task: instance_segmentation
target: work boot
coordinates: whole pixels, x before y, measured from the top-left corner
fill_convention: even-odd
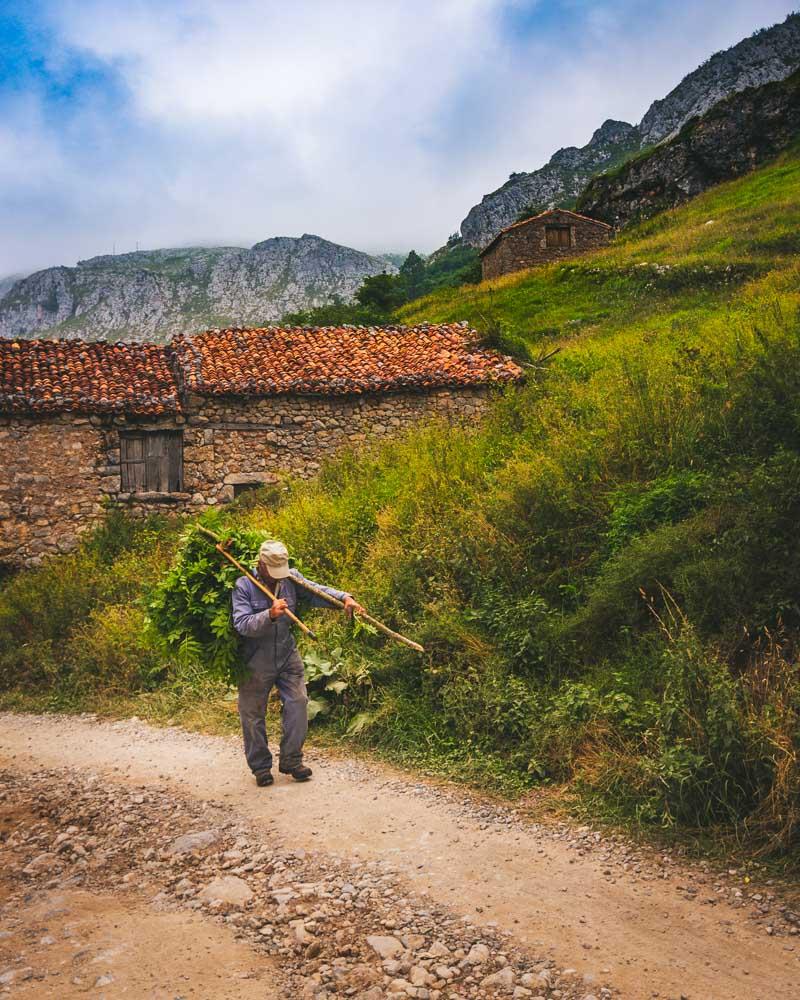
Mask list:
[[[257,786],[262,787],[268,786],[274,783],[274,778],[270,769],[255,774],[255,777]]]
[[[290,769],[279,767],[280,772],[282,773],[291,775],[295,780],[301,782],[309,780],[312,776],[312,769],[302,764]]]

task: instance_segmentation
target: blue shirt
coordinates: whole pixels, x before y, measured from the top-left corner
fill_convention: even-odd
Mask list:
[[[284,614],[273,621],[268,614],[273,601],[247,577],[242,575],[236,582],[232,595],[232,615],[234,628],[244,639],[243,655],[248,667],[255,672],[280,669],[297,649],[289,617]],[[298,570],[291,568],[289,576],[268,586],[279,599],[285,600],[289,609],[296,614],[298,602],[298,590],[303,591],[293,580],[306,580]],[[342,601],[351,595],[339,590],[308,581],[317,588],[332,597]],[[308,591],[304,592],[312,607],[322,608],[333,606],[324,599]]]

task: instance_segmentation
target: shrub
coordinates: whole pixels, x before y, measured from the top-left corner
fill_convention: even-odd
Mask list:
[[[759,838],[764,850],[790,851],[800,845],[800,810],[795,796],[800,784],[800,743],[797,736],[800,717],[800,668],[774,640],[754,656],[749,669],[737,675],[726,662],[701,643],[691,625],[671,605],[673,614],[665,628],[665,644],[650,650],[649,685],[640,694],[638,715],[627,728],[609,710],[609,696],[590,702],[593,737],[572,763],[579,781],[589,793],[611,807],[645,822],[696,827],[725,825]]]
[[[610,498],[611,509],[607,536],[612,551],[618,551],[634,538],[662,524],[673,524],[686,518],[708,502],[711,492],[711,479],[709,475],[692,470],[685,470],[666,474],[644,486],[635,484],[621,488]]]
[[[101,690],[110,694],[126,695],[155,688],[165,679],[169,665],[159,636],[155,633],[143,607],[136,605],[107,605],[93,610],[82,624],[73,630],[67,643],[64,658],[69,665],[73,685],[86,691]]]
[[[650,808],[663,823],[679,821],[699,826],[724,820],[735,821],[751,811],[760,784],[747,765],[747,736],[742,730],[742,708],[738,688],[729,667],[702,647],[692,629],[684,622],[677,635],[671,637],[662,657],[663,692],[654,725],[646,738],[654,744],[653,758],[645,757],[653,783],[646,793],[643,808]]]
[[[150,618],[173,654],[184,660],[193,660],[203,664],[209,675],[227,683],[236,683],[241,679],[243,666],[239,655],[239,639],[232,626],[230,596],[240,571],[216,552],[212,543],[194,526],[189,526],[180,539],[177,558],[154,592],[148,604]],[[252,566],[256,559],[259,546],[266,536],[260,532],[238,529],[226,532],[232,554],[246,566]],[[220,529],[220,520],[212,515],[204,517],[204,522]]]
[[[98,641],[103,619],[95,614],[105,607],[140,601],[146,588],[162,572],[165,556],[172,543],[174,523],[163,518],[133,519],[112,511],[95,530],[87,534],[77,551],[49,560],[37,568],[15,573],[0,591],[0,690],[15,687],[30,690],[63,682],[75,673],[74,651],[79,648],[70,639],[87,626]]]

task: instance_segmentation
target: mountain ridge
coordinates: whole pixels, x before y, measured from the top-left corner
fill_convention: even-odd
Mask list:
[[[591,180],[578,200],[578,211],[619,227],[647,218],[666,209],[674,208],[714,185],[741,175],[791,146],[800,135],[800,69],[785,79],[736,92],[720,101],[701,116],[692,119],[675,135],[610,172],[600,174]]]
[[[554,207],[570,208],[592,177],[615,167],[631,156],[673,136],[691,119],[703,114],[730,94],[784,79],[800,66],[800,13],[792,13],[783,22],[760,30],[727,49],[716,53],[680,81],[664,98],[653,102],[637,126],[608,119],[584,147],[566,147],[557,151],[544,166],[533,171],[513,173],[502,186],[487,195],[467,213],[460,226],[463,241],[477,248],[483,247],[524,212],[532,213]]]
[[[60,266],[43,269],[14,282],[0,300],[0,337],[60,336],[95,339],[164,341],[176,333],[229,325],[261,325],[279,320],[286,313],[320,305],[334,297],[350,302],[366,276],[397,270],[389,260],[336,244],[310,233],[299,237],[274,237],[247,247],[196,247],[168,248],[115,255],[101,255],[79,261],[74,267]]]

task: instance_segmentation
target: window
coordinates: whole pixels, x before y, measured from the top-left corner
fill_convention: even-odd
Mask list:
[[[258,481],[253,482],[233,483],[233,494],[235,500],[243,494],[263,487],[265,483]]]
[[[183,488],[183,474],[182,431],[159,431],[155,432],[125,432],[120,435],[121,485],[123,492],[181,492]]]
[[[546,247],[556,247],[569,248],[571,244],[570,226],[545,226]]]

